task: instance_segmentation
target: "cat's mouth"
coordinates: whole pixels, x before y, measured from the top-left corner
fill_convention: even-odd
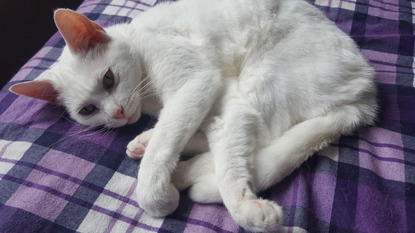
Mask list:
[[[139,103],[135,103],[134,104],[132,96],[130,98],[125,106],[125,108],[128,112],[127,113],[127,123],[125,124],[132,124],[136,122],[140,119],[141,115],[141,104]]]
[[[127,124],[128,120],[128,118],[123,118],[125,119],[117,119],[119,120],[109,122],[103,125],[104,128],[118,128],[123,126]]]
[[[136,122],[140,119],[141,115],[141,112],[140,111],[136,111],[131,117],[128,117],[127,124],[132,124]]]
[[[136,122],[140,119],[141,115],[141,110],[140,106],[137,106],[137,108],[133,113],[132,115],[127,118],[127,124],[132,124]]]

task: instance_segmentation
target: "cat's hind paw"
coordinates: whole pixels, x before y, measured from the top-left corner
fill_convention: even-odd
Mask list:
[[[129,142],[129,145],[128,143],[126,153],[130,158],[135,159],[140,159],[143,157],[144,153],[152,134],[152,129],[149,130],[144,132],[137,136],[136,138]]]
[[[236,211],[232,214],[236,222],[242,227],[246,230],[253,232],[275,232],[279,230],[283,221],[283,214],[282,209],[279,205],[272,201],[260,199],[255,199],[253,200],[245,200],[240,203]]]
[[[216,178],[214,175],[209,176],[209,175],[201,177],[196,181],[196,183],[191,186],[189,190],[189,195],[192,200],[196,202],[203,203],[223,203],[222,198],[220,194]]]

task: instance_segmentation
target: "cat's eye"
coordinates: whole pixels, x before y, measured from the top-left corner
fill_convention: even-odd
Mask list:
[[[112,69],[108,69],[108,71],[104,74],[102,82],[103,82],[103,86],[107,89],[109,89],[113,87],[115,82],[114,75],[112,71],[110,70]]]
[[[90,115],[96,111],[97,110],[96,106],[91,104],[92,105],[88,105],[82,108],[79,112],[80,115],[84,115],[85,116]]]

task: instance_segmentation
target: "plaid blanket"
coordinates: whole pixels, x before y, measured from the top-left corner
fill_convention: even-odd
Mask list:
[[[19,97],[7,91],[10,86],[21,81],[34,79],[57,60],[65,44],[58,32],[45,45],[16,75],[0,93],[0,232],[241,232],[245,232],[236,225],[223,205],[205,205],[193,203],[183,191],[179,207],[174,213],[163,219],[150,218],[139,207],[133,196],[139,163],[128,158],[124,152],[127,144],[133,137],[156,122],[145,115],[137,124],[109,131],[88,131],[71,120],[62,108],[50,105],[43,101]],[[361,128],[351,136],[345,137],[315,155],[282,182],[259,195],[272,199],[283,205],[285,217],[283,224],[286,232],[415,232],[415,68],[414,49],[415,3],[407,0],[308,0],[319,8],[344,31],[354,39],[377,72],[376,79],[379,90],[380,113],[376,127]],[[77,10],[104,26],[126,21],[156,4],[156,0],[86,0]]]

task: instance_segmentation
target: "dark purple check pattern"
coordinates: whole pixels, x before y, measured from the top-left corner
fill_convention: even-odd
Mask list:
[[[111,131],[86,131],[70,119],[62,108],[49,105],[44,102],[14,95],[7,90],[12,84],[34,79],[57,60],[65,43],[57,32],[46,44],[16,75],[0,93],[0,232],[212,232],[244,232],[234,222],[224,207],[220,205],[203,205],[194,203],[183,193],[177,211],[163,219],[151,219],[140,209],[134,197],[139,162],[129,159],[124,153],[125,145],[137,134],[153,125],[155,120],[145,116],[137,124]],[[415,99],[414,76],[415,68],[414,51],[415,3],[407,0],[308,0],[318,7],[345,32],[354,39],[377,72],[376,80],[378,84],[380,109],[379,119],[375,127],[362,128],[350,136],[344,137],[310,159],[281,183],[260,194],[265,198],[273,199],[283,206],[285,215],[284,224],[286,232],[415,232]],[[156,4],[156,0],[86,0],[77,10],[104,26],[128,21],[134,16]]]

